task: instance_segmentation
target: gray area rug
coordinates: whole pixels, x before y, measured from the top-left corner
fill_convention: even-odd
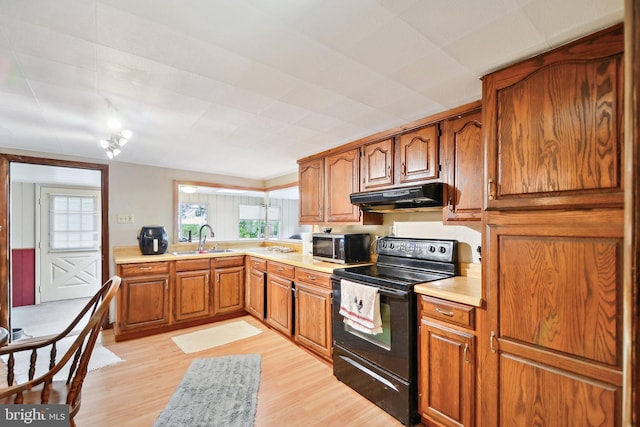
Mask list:
[[[249,354],[199,359],[194,359],[170,400],[155,422],[154,427],[245,427],[254,425],[257,403],[257,394],[260,382],[261,366],[261,356],[257,354]]]

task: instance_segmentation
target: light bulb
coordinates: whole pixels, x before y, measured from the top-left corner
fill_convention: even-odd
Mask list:
[[[104,149],[106,149],[108,148],[110,144],[109,141],[102,139],[99,142],[100,146]]]
[[[112,152],[110,151],[106,151],[106,154],[109,159],[113,159],[114,156]]]
[[[128,139],[121,137],[122,138],[118,138],[118,144],[121,148],[122,147],[128,142]]]
[[[132,137],[132,131],[128,129],[123,129],[121,133],[122,137],[123,137],[128,140]]]
[[[118,155],[119,153],[120,155],[121,150],[117,148],[116,148],[114,149],[113,150],[113,155],[114,157]]]

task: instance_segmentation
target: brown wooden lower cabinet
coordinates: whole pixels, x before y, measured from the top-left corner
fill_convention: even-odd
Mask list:
[[[213,258],[199,258],[117,265],[116,272],[122,279],[121,289],[118,295],[116,310],[115,335],[117,341],[144,336],[220,320],[244,313],[244,255]]]
[[[207,317],[211,315],[210,293],[210,282],[209,259],[196,259],[192,260],[181,260],[175,261],[176,275],[175,273],[174,298],[174,321],[179,322],[203,317]]]
[[[261,320],[265,319],[266,274],[266,260],[254,257],[248,257],[247,264],[247,269],[246,306],[246,310],[255,317]]]
[[[212,268],[214,269],[213,284],[213,301],[212,305],[213,311],[213,315],[219,315],[244,310],[245,281],[244,256],[236,256],[232,257],[212,258]]]
[[[421,295],[419,299],[420,323],[419,346],[419,410],[424,424],[431,426],[471,426],[475,425],[476,373],[476,339],[473,327],[473,307]]]
[[[483,412],[483,425],[512,426],[548,425],[569,426],[621,426],[623,373],[622,312],[623,214],[622,209],[604,209],[599,211],[579,210],[529,213],[525,216],[515,212],[492,212],[486,216],[489,246],[486,252],[488,297],[488,328],[486,337],[490,347],[483,365],[483,397],[487,408]]]
[[[118,293],[115,329],[116,335],[129,332],[143,331],[168,325],[171,321],[170,304],[170,262],[148,262],[143,263],[119,265],[117,273],[122,279],[121,288]]]
[[[295,320],[294,337],[296,342],[328,360],[332,358],[332,320],[331,316],[332,292],[329,274],[320,273],[304,269],[296,268],[295,297]]]
[[[286,264],[269,261],[267,263],[267,298],[266,319],[267,323],[277,330],[289,337],[293,336],[293,315],[292,296],[294,273],[294,267]]]

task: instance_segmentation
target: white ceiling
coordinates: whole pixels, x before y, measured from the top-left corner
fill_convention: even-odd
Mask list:
[[[115,161],[159,166],[258,179],[269,179],[297,171],[297,159],[481,98],[480,77],[507,64],[623,20],[623,0],[147,0],[0,0],[0,147],[101,159],[106,159],[97,141],[108,136],[107,119],[115,109],[134,134]]]

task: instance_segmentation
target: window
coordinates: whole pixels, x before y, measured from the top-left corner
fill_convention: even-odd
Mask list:
[[[191,241],[193,238],[198,239],[198,231],[202,225],[208,223],[208,206],[204,203],[194,203],[188,202],[179,204],[178,240],[182,242]]]
[[[50,249],[53,253],[57,251],[98,250],[100,243],[100,233],[98,221],[98,204],[95,196],[86,196],[51,194],[49,214],[50,220],[49,232],[50,242]]]
[[[239,205],[239,237],[242,239],[277,239],[279,235],[280,223],[279,207],[270,207],[267,209],[261,205]]]

